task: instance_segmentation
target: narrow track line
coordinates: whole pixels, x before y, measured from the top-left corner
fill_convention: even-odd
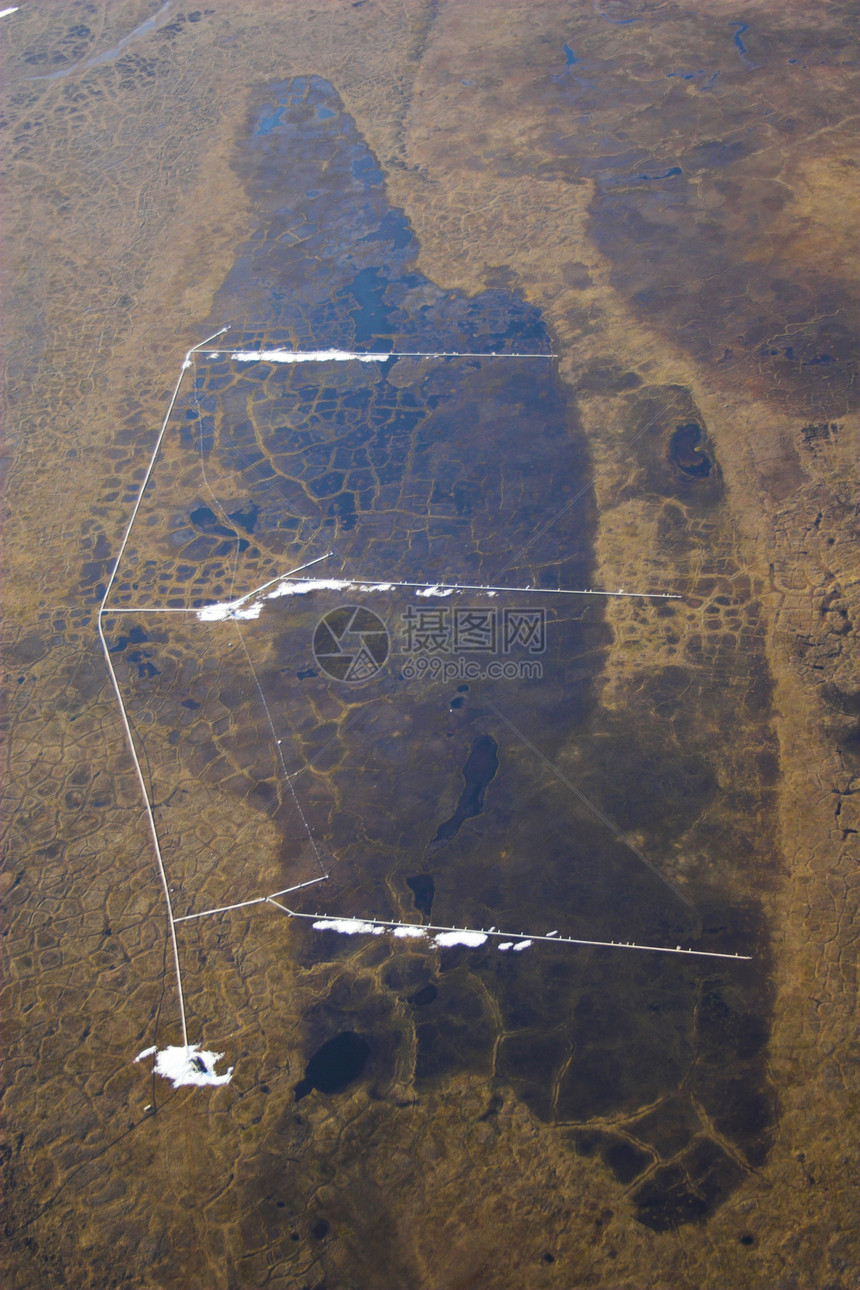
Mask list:
[[[366,934],[373,934],[373,929],[406,929],[418,940],[418,933],[460,933],[514,942],[533,941],[561,944],[673,954],[713,959],[728,959],[742,961],[751,961],[751,956],[730,953],[696,950],[688,948],[641,944],[623,941],[609,941],[578,938],[551,933],[542,933],[500,931],[495,928],[483,929],[440,925],[408,923],[396,920],[366,919],[319,913],[306,913],[292,910],[271,896],[264,899],[292,918],[339,924],[358,924],[362,925],[355,934],[361,934],[367,928]]]
[[[105,636],[102,619],[107,611],[107,602],[111,592],[149,481],[151,477],[184,376],[192,362],[191,355],[198,346],[187,352],[147,468],[96,617],[97,629],[112,686],[118,703],[122,722],[143,799],[162,889],[168,913],[170,938],[178,998],[183,1045],[188,1048],[187,1021],[180,962],[172,903],[152,802],[137,752],[126,708]],[[225,327],[201,343],[206,344],[229,329]]]

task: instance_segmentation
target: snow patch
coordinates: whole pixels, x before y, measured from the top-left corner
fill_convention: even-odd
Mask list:
[[[271,590],[254,599],[251,594],[233,601],[215,603],[194,611],[199,621],[207,622],[237,619],[255,619],[259,617],[263,606],[263,601],[288,596],[304,595],[317,591],[355,591],[363,593],[389,592],[398,584],[385,582],[367,583],[341,579],[318,579],[286,577]]]
[[[487,940],[487,936],[481,932],[459,931],[451,931],[437,934],[433,939],[435,945],[442,947],[461,945],[473,948],[480,946]]]
[[[284,349],[272,349],[268,350],[243,350],[232,352],[229,357],[235,361],[244,362],[261,361],[273,363],[286,363],[344,361],[373,362],[387,360],[388,354],[363,354],[339,350],[301,351],[292,351]]]
[[[425,939],[428,933],[426,929],[417,925],[392,925],[372,922],[356,918],[321,918],[311,924],[315,930],[328,930],[347,935],[365,934],[370,935],[393,934],[396,938]],[[433,938],[433,944],[440,947],[459,945],[474,948],[483,944],[488,939],[484,933],[465,930],[451,930],[437,933]]]
[[[272,599],[287,595],[301,595],[321,590],[354,591],[365,593],[392,591],[396,583],[365,583],[340,579],[297,579],[287,578],[267,594],[266,599]]]
[[[353,918],[337,918],[335,919],[321,919],[311,924],[315,930],[331,930],[346,935],[365,934],[379,935],[386,930],[381,925]]]
[[[287,596],[304,595],[318,591],[330,591],[368,593],[387,593],[399,586],[412,585],[395,582],[366,582],[343,579],[294,578],[286,576],[269,591],[250,594],[233,601],[215,603],[194,611],[199,621],[208,622],[232,619],[255,619],[259,617],[264,601]],[[419,597],[430,597],[445,598],[464,588],[454,585],[433,584],[416,588],[414,593]],[[488,590],[486,594],[491,596],[496,593]]]
[[[259,617],[262,607],[260,602],[245,603],[242,599],[237,601],[221,602],[213,604],[194,611],[199,621],[219,621],[231,619],[255,619]]]
[[[337,579],[286,579],[266,594],[266,600],[291,595],[301,595],[320,590],[347,590],[352,588],[355,584],[347,580]]]
[[[178,1088],[185,1085],[218,1085],[230,1083],[234,1067],[230,1066],[224,1074],[218,1074],[215,1069],[218,1062],[223,1058],[224,1054],[200,1049],[199,1044],[186,1046],[170,1046],[160,1051],[153,1047],[145,1049],[135,1058],[136,1062],[156,1053],[154,1068],[155,1073],[173,1082],[173,1087]]]

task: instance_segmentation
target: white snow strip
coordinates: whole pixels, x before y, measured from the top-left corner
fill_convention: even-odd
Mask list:
[[[331,930],[346,935],[365,934],[379,935],[386,930],[383,926],[369,922],[351,918],[341,918],[339,919],[321,919],[312,924],[313,928],[319,930]]]
[[[199,621],[207,622],[231,619],[255,619],[259,617],[264,599],[273,599],[285,596],[305,595],[317,591],[352,591],[362,593],[387,593],[399,587],[414,589],[417,597],[445,598],[462,591],[475,591],[492,598],[500,592],[567,595],[589,594],[610,596],[623,594],[627,596],[639,598],[679,599],[679,596],[650,593],[587,592],[574,589],[555,589],[500,587],[465,584],[425,584],[407,581],[368,582],[359,580],[296,578],[287,574],[281,579],[274,579],[257,589],[234,601],[216,603],[194,611]],[[161,612],[145,608],[141,611],[121,609],[111,612]],[[314,564],[329,557],[323,556],[309,563]],[[184,608],[165,612],[187,612]]]
[[[389,358],[385,353],[365,354],[336,350],[304,351],[293,351],[285,349],[271,349],[269,350],[244,350],[232,352],[229,358],[241,362],[260,361],[274,363],[286,363],[344,361],[377,362]]]
[[[159,1051],[152,1047],[139,1054],[135,1061],[139,1061],[148,1056],[156,1054],[154,1071],[161,1076],[172,1081],[174,1089],[186,1085],[218,1085],[230,1083],[234,1067],[230,1066],[224,1074],[218,1074],[215,1069],[217,1063],[223,1058],[224,1054],[203,1050],[197,1044],[186,1046],[171,1046]]]
[[[351,589],[357,585],[348,580],[336,579],[286,579],[266,594],[266,599],[271,599],[289,595],[302,595],[321,590],[346,590]]]
[[[141,1051],[134,1060],[135,1062],[139,1062],[145,1058],[150,1056],[157,1051],[157,1046],[151,1046]]]
[[[530,939],[526,939],[519,942],[513,946],[515,952],[524,950],[533,944],[533,941]]]
[[[434,938],[434,944],[441,947],[460,945],[474,948],[480,946],[488,939],[484,933],[464,931],[451,931],[437,934]]]
[[[421,939],[427,936],[426,930],[418,926],[391,926],[352,918],[329,919],[323,918],[312,923],[313,928],[319,930],[329,930],[348,935],[363,934],[378,935],[393,931],[395,937]],[[438,932],[433,938],[433,944],[440,947],[459,945],[474,948],[480,946],[488,939],[484,933],[462,930]],[[527,945],[532,942],[522,942]]]
[[[299,579],[286,577],[271,590],[267,591],[263,597],[254,601],[249,595],[233,601],[216,603],[193,611],[199,621],[206,622],[240,619],[257,619],[263,607],[263,601],[288,596],[304,595],[319,591],[356,591],[364,593],[389,592],[398,584],[385,582],[377,583],[364,583],[341,579]]]

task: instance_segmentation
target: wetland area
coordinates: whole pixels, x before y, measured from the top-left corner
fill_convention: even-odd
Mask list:
[[[145,0],[34,0],[1,18],[4,127],[4,572],[3,1145],[6,1284],[15,1289],[414,1290],[851,1290],[856,1283],[856,1122],[851,1120],[858,815],[856,472],[856,56],[849,3],[703,0],[692,9],[638,0],[213,1],[199,11]]]

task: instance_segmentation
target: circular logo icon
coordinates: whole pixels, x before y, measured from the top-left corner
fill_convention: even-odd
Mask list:
[[[384,623],[374,612],[362,607],[347,604],[330,611],[317,623],[313,638],[313,654],[321,670],[333,679],[349,683],[359,683],[369,680],[379,672],[388,658],[390,647],[389,635]]]

